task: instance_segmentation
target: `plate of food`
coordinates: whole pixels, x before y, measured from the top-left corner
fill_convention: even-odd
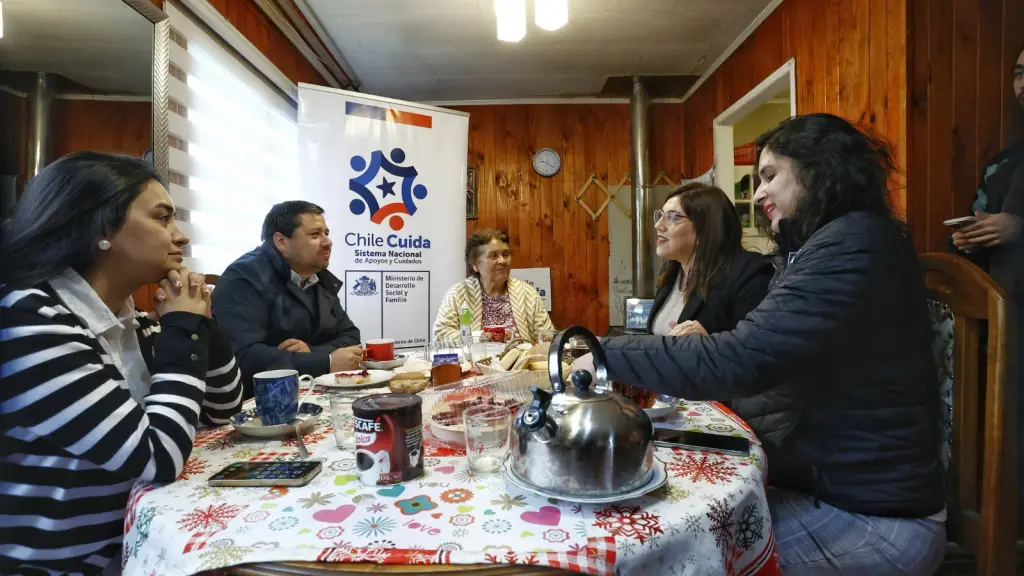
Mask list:
[[[326,374],[319,377],[314,380],[315,385],[323,386],[329,388],[359,388],[373,386],[379,386],[387,383],[395,376],[394,372],[382,370],[365,370],[360,370],[344,371]]]
[[[651,420],[665,417],[675,411],[676,406],[660,399],[655,402],[653,406],[649,408],[644,408],[645,412]]]
[[[513,414],[523,402],[511,396],[491,394],[488,389],[474,388],[471,395],[463,395],[459,393],[450,394],[431,408],[428,420],[430,433],[436,438],[444,442],[453,443],[461,445],[465,443],[465,430],[463,418],[463,413],[472,406],[491,406],[508,408]]]
[[[396,393],[410,393],[415,394],[429,387],[430,383],[430,378],[429,373],[426,374],[417,372],[412,373],[396,374],[388,384],[390,391]]]

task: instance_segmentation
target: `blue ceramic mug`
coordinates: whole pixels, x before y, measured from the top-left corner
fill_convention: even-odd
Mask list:
[[[297,370],[274,370],[254,374],[253,379],[253,387],[257,414],[263,426],[273,426],[290,423],[297,415],[300,387],[300,381],[312,381],[312,377],[303,375],[300,379]]]

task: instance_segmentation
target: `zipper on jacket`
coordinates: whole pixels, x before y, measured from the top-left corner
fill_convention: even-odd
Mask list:
[[[819,493],[819,483],[818,470],[816,465],[812,465],[812,477],[814,485],[813,499],[813,503],[815,508],[820,508]]]

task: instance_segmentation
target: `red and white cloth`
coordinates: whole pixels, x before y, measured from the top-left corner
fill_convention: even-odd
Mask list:
[[[180,479],[169,486],[136,488],[126,515],[124,574],[176,576],[252,562],[312,561],[399,564],[512,564],[552,566],[589,574],[780,575],[764,488],[764,453],[756,443],[750,457],[659,448],[655,455],[665,463],[670,477],[666,486],[642,498],[606,505],[581,505],[534,496],[505,483],[501,476],[479,476],[468,469],[464,455],[446,446],[425,446],[425,477],[394,487],[367,487],[356,476],[354,454],[336,448],[327,408],[319,426],[303,437],[312,457],[324,460],[323,472],[308,485],[300,488],[209,488],[207,478],[234,461],[297,459],[294,439],[261,440],[248,438],[222,428],[201,431]],[[744,423],[725,408],[715,403],[689,403],[656,426],[752,435]],[[311,400],[327,406],[327,395],[314,394]]]

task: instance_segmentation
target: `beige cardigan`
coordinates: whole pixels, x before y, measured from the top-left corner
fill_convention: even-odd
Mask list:
[[[434,340],[458,340],[460,336],[459,312],[464,302],[468,304],[472,313],[473,331],[481,331],[483,327],[482,289],[479,280],[475,277],[470,277],[449,289],[438,311],[434,325]],[[555,330],[538,292],[534,287],[523,281],[513,278],[509,278],[507,285],[515,323],[521,338],[532,343],[540,331],[551,331]]]

